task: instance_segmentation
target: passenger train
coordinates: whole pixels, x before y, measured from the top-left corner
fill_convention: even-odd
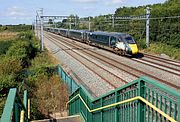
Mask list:
[[[69,38],[82,42],[87,43],[87,44],[96,46],[113,51],[114,52],[121,55],[129,55],[133,56],[138,54],[138,48],[136,43],[132,37],[128,34],[124,33],[120,33],[112,32],[111,33],[107,32],[91,31],[83,30],[78,30],[55,28],[45,28],[45,31],[51,32]]]

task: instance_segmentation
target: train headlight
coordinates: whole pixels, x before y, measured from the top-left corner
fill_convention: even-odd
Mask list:
[[[125,49],[127,52],[129,50],[127,46]]]

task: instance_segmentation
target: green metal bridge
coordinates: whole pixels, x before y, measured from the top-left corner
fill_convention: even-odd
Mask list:
[[[63,81],[68,85],[71,94],[69,97],[69,102],[66,104],[69,108],[69,115],[80,115],[82,119],[86,122],[147,122],[164,122],[168,121],[175,122],[180,122],[180,92],[176,91],[161,84],[159,82],[143,76],[136,80],[129,83],[98,98],[93,99],[90,94],[82,85],[78,85],[71,77],[67,75],[63,69],[58,65],[58,73]],[[24,91],[24,95],[22,100],[19,95],[19,91],[15,88],[10,89],[4,109],[4,111],[2,115],[1,122],[29,122],[30,113],[29,106],[30,108],[30,103],[28,99],[27,90]]]

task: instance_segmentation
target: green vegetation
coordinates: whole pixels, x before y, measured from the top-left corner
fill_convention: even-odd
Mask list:
[[[1,98],[0,105],[0,116],[1,114],[3,109],[4,103],[4,101],[7,95],[10,88],[14,87],[18,87],[19,84],[24,80],[23,73],[26,68],[30,65],[30,62],[29,62],[33,57],[34,59],[35,54],[34,54],[36,38],[33,38],[31,41],[31,42],[27,39],[26,35],[30,34],[33,37],[33,34],[30,32],[24,32],[20,34],[15,38],[10,40],[8,40],[0,41],[0,59],[1,57],[0,64],[0,94]]]
[[[13,32],[22,32],[26,31],[31,30],[32,26],[30,25],[20,24],[18,25],[10,25],[0,26],[0,32],[8,31]]]
[[[142,50],[144,52],[148,52],[154,54],[165,54],[173,58],[174,59],[180,60],[180,55],[179,51],[180,53],[180,48],[175,48],[169,45],[165,44],[163,44],[159,42],[160,43],[152,43],[150,46],[150,48]]]
[[[48,117],[49,112],[63,111],[65,108],[65,103],[68,99],[68,94],[66,86],[61,81],[59,77],[56,72],[56,67],[54,66],[53,59],[48,53],[47,51],[41,52],[39,49],[40,45],[39,44],[40,41],[34,37],[34,34],[30,31],[24,31],[26,32],[21,32],[17,34],[14,38],[9,39],[0,41],[0,98],[0,118],[2,113],[5,101],[10,88],[17,87],[21,85],[23,80],[28,90],[29,96],[31,100],[31,119],[40,119]],[[63,93],[61,95],[58,93]]]
[[[52,58],[47,52],[42,52],[44,53],[39,53],[31,62],[31,67],[30,65],[29,70],[30,74],[29,74],[27,79],[28,81],[28,85],[30,88],[30,92],[32,97],[31,102],[32,100],[31,107],[31,119],[34,120],[48,118],[49,113],[58,112],[65,110],[66,108],[65,104],[68,100],[68,92],[65,84],[62,83],[58,75],[56,74],[54,65],[52,62],[53,59]],[[62,93],[64,94],[59,94]]]

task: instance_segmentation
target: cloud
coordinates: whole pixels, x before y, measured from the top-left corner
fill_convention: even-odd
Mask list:
[[[98,3],[99,2],[103,4],[105,3],[107,5],[114,5],[119,4],[124,2],[126,0],[71,0],[78,3],[86,3],[84,4],[89,3]]]
[[[31,11],[32,10],[28,10],[24,8],[16,6],[12,6],[10,7],[3,9],[5,10],[0,11],[0,17],[1,15],[0,21],[1,19],[1,23],[8,24],[13,24],[17,23],[15,24],[22,23],[29,23],[33,21],[33,19],[32,15],[33,15]]]
[[[83,3],[96,3],[100,0],[73,0],[74,2]]]
[[[30,11],[29,13],[26,9],[15,6],[11,6],[13,7],[10,7],[6,9],[3,11],[1,11],[0,16],[4,17],[13,18],[14,19],[20,17],[26,17],[31,16]]]
[[[124,2],[124,0],[111,0],[107,2],[106,1],[106,5],[115,5],[120,4]]]
[[[111,0],[113,4],[118,4],[123,2],[123,0]]]
[[[86,6],[82,8],[86,11],[91,11],[95,9],[94,7],[93,7]]]
[[[28,16],[27,12],[22,8],[15,6],[7,8],[7,11],[5,12],[7,17],[11,17],[15,18],[20,17]]]

